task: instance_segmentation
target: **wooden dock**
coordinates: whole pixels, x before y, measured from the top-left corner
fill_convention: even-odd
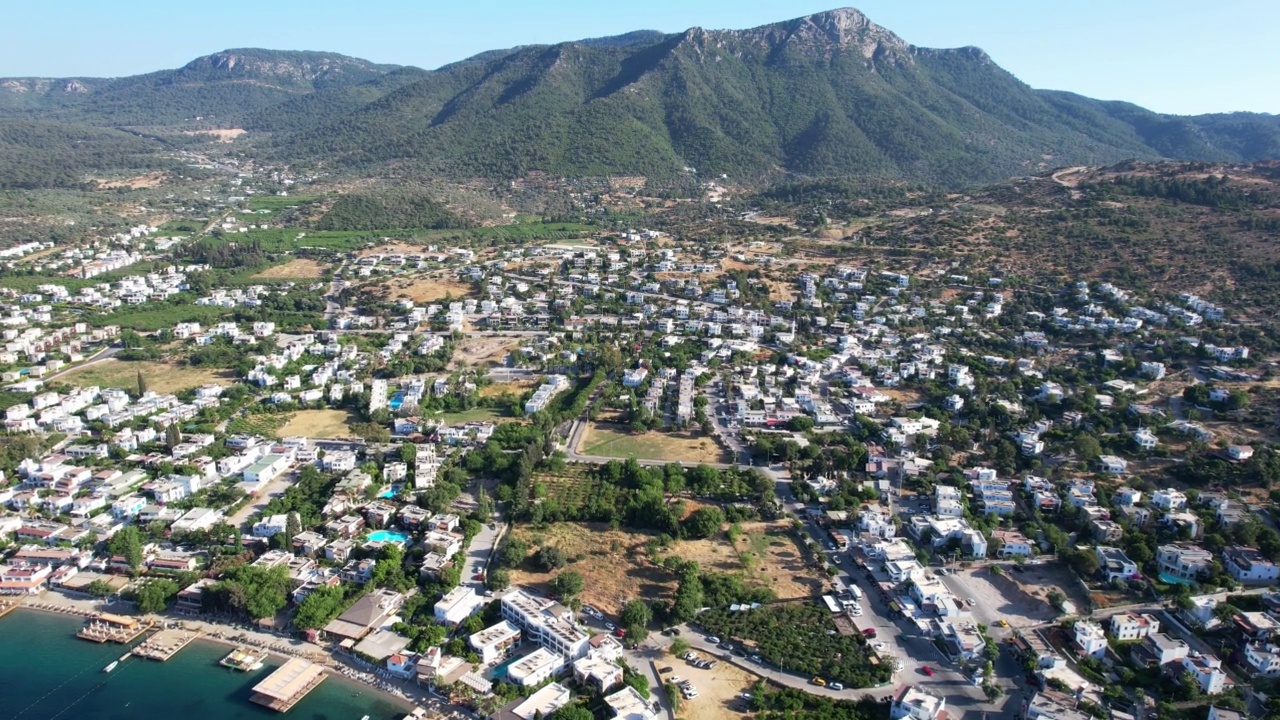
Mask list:
[[[254,686],[251,701],[279,712],[288,712],[311,691],[325,679],[325,672],[322,666],[301,658],[292,658],[261,682]]]
[[[165,629],[156,633],[132,650],[132,655],[162,662],[166,661],[174,656],[182,649],[201,636],[201,633],[183,630],[171,629]]]
[[[76,633],[77,637],[99,643],[113,642],[124,644],[130,643],[150,630],[153,626],[149,623],[144,623],[136,618],[105,613],[99,613],[88,618],[84,627]]]
[[[19,603],[12,601],[4,600],[0,600],[0,618],[17,608],[21,606]]]

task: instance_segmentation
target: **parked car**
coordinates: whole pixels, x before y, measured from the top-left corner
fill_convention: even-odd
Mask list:
[[[664,666],[658,670],[659,674],[664,674],[672,672],[673,668],[670,666]]]
[[[921,670],[925,675],[929,676],[933,676],[936,672],[929,666],[922,666]]]
[[[721,641],[718,637],[714,636],[708,636],[706,639],[707,642],[713,645],[719,645]]]
[[[833,690],[839,691],[844,689],[844,687],[841,683],[837,682],[833,682],[828,687]]]
[[[864,636],[868,638],[873,638],[877,637],[877,632],[875,628],[869,627],[862,631]]]
[[[613,623],[609,622],[605,622],[604,624],[607,630],[612,631],[616,629],[616,627]]]
[[[811,684],[818,686],[826,687],[826,682],[823,678],[814,676],[811,680]]]

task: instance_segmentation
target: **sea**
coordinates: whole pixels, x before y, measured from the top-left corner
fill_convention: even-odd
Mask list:
[[[0,618],[0,720],[226,720],[230,719],[345,720],[387,720],[403,718],[409,707],[357,682],[330,676],[285,715],[251,703],[251,688],[278,667],[281,661],[272,659],[260,670],[243,674],[217,664],[230,648],[206,641],[193,642],[165,663],[131,657],[107,674],[102,669],[125,652],[126,646],[110,643],[100,645],[74,637],[83,622],[79,618],[19,609]]]

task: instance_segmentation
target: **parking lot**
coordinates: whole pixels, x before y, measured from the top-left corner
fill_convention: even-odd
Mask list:
[[[671,667],[671,673],[663,673],[664,679],[675,677],[689,681],[698,694],[692,699],[679,698],[680,717],[714,720],[727,720],[740,717],[748,708],[746,700],[742,698],[742,693],[749,692],[757,679],[749,673],[731,663],[720,661],[706,652],[695,652],[696,659],[717,661],[713,668],[698,668],[685,659],[671,656],[657,664],[661,667]]]

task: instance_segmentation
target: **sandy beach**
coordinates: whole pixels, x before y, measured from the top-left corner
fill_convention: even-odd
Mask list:
[[[402,705],[408,713],[419,707],[427,711],[427,717],[467,717],[466,711],[443,703],[412,682],[403,681],[375,668],[366,667],[360,659],[330,653],[320,646],[241,625],[196,617],[166,614],[146,616],[162,625],[171,625],[202,634],[195,642],[207,642],[231,648],[244,645],[262,649],[277,660],[290,657],[300,657],[320,664],[331,678],[349,683],[356,687],[376,691],[387,699]],[[71,597],[55,592],[47,592],[38,597],[25,598],[18,601],[18,609],[83,617],[88,617],[101,613],[132,614],[130,603],[107,603],[96,599]]]

